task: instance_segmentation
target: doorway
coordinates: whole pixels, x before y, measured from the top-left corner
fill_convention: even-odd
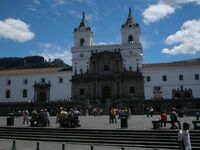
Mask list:
[[[102,103],[105,104],[110,103],[110,101],[112,97],[112,91],[111,87],[107,86],[105,86],[104,88],[103,86],[102,93]]]
[[[38,95],[37,100],[39,102],[47,102],[47,91],[38,91]]]
[[[34,83],[36,84],[32,87],[34,87],[34,92],[35,90],[34,95],[34,100],[35,102],[39,102],[44,103],[49,102],[50,98],[50,89],[51,85],[49,81],[48,85],[47,83]]]

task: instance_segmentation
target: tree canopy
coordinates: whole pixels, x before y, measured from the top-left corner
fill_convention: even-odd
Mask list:
[[[65,62],[61,59],[57,58],[52,61],[45,61],[44,57],[40,56],[27,56],[23,58],[17,57],[12,57],[0,58],[0,68],[1,70],[6,69],[23,69],[36,68],[40,68],[57,67],[71,67],[67,64],[65,64]]]

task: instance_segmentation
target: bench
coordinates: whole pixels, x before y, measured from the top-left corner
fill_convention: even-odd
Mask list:
[[[164,121],[166,122],[159,120],[154,120],[152,121],[153,127],[153,129],[157,129],[161,127],[161,123],[164,123],[169,124],[167,123],[172,124],[172,121],[170,120]]]
[[[194,126],[195,131],[197,128],[197,130],[200,129],[200,125],[197,124],[200,124],[200,120],[194,120],[196,121],[192,121],[192,122]]]

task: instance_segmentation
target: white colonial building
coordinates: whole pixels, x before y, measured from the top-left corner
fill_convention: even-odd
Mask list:
[[[200,61],[198,60],[194,60],[192,61],[185,61],[168,63],[148,64],[144,64],[142,70],[145,82],[144,88],[145,98],[146,99],[166,99],[187,98],[200,98]]]
[[[48,102],[58,100],[69,99],[71,96],[71,83],[70,81],[72,72],[70,71],[71,69],[65,70],[67,69],[61,68],[42,68],[38,69],[34,69],[14,70],[1,70],[0,73],[0,102]]]

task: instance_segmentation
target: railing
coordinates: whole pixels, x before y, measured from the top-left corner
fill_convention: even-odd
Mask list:
[[[129,147],[114,145],[110,145],[96,144],[87,144],[73,143],[69,143],[67,144],[75,145],[79,145],[81,147],[82,145],[86,145],[90,148],[87,150],[94,150],[96,146],[97,147],[101,147],[102,150],[103,146],[105,149],[105,147],[112,148],[117,148],[121,150],[126,150],[126,148],[135,148],[133,147]],[[13,139],[12,146],[11,150],[17,150],[16,141],[14,140]],[[40,144],[38,141],[36,144],[36,150],[41,150]],[[65,144],[66,143],[62,143],[61,150],[67,150]],[[157,150],[157,148],[154,148],[154,150]]]

